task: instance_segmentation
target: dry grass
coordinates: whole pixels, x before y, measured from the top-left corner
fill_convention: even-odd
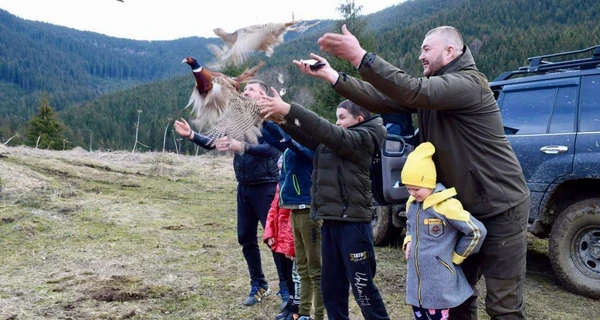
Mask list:
[[[240,304],[248,289],[248,275],[240,248],[236,241],[235,214],[235,183],[230,156],[212,154],[196,157],[157,153],[134,154],[127,152],[100,153],[77,150],[57,152],[19,147],[3,148],[0,155],[0,319],[273,319],[278,310],[279,298],[271,297],[256,307],[245,307]],[[527,285],[527,311],[529,319],[600,319],[600,304],[596,301],[570,294],[558,285],[551,271],[544,241],[531,239]],[[397,247],[378,247],[378,282],[392,319],[412,319],[409,308],[404,304],[404,283],[405,265]],[[266,247],[261,245],[265,271],[272,286],[276,288],[276,273]],[[352,319],[361,319],[357,305],[351,304]],[[488,318],[482,311],[481,318]]]

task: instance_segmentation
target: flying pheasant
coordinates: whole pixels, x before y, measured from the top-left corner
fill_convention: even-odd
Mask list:
[[[260,127],[263,121],[257,102],[240,94],[240,86],[253,78],[264,63],[258,65],[250,69],[246,69],[240,76],[232,78],[218,72],[210,71],[201,65],[193,57],[188,57],[181,62],[186,63],[191,67],[195,80],[195,86],[186,108],[191,106],[194,118],[191,122],[195,125],[198,130],[209,137],[214,141],[218,138],[225,136],[241,141],[246,141],[250,143],[256,143],[260,134]]]
[[[211,43],[206,47],[215,55],[217,62],[217,66],[225,66],[231,64],[237,66],[241,65],[254,51],[263,51],[268,58],[274,53],[274,48],[284,41],[284,35],[289,31],[293,31],[302,32],[311,27],[319,23],[319,21],[309,25],[305,25],[299,24],[300,20],[284,23],[271,23],[260,25],[255,25],[239,29],[230,34],[221,28],[217,28],[213,30],[215,34],[221,38],[226,44],[220,47]]]

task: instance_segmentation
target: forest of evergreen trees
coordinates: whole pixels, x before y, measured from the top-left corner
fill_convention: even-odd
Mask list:
[[[172,120],[187,116],[186,105],[194,83],[188,66],[179,62],[189,54],[202,62],[211,59],[205,44],[220,43],[219,39],[189,38],[166,41],[143,41],[119,39],[44,23],[22,20],[0,9],[0,143],[16,135],[9,145],[26,143],[28,121],[39,112],[45,96],[64,126],[65,143],[59,145],[69,148],[78,146],[88,150],[131,150],[135,142],[136,122],[140,116],[139,141],[149,147],[140,146],[138,150],[176,150],[175,144],[181,144],[183,152],[194,153],[193,144],[178,141],[172,130]],[[339,16],[349,21],[350,31],[357,33],[364,47],[415,76],[420,76],[422,71],[418,57],[423,36],[431,28],[441,25],[453,25],[463,32],[465,42],[473,52],[479,69],[492,79],[504,71],[515,69],[527,63],[527,57],[543,54],[581,49],[600,44],[600,27],[596,20],[600,12],[600,2],[579,0],[521,0],[503,1],[481,0],[411,0],[367,16]],[[257,54],[247,66],[262,60],[266,62],[258,77],[279,88],[286,88],[284,99],[304,104],[326,116],[336,104],[328,85],[314,82],[312,78],[299,74],[290,62],[294,59],[307,57],[310,52],[319,53],[316,41],[324,32],[338,30],[341,21],[327,21],[302,34],[294,34],[278,47],[271,59]],[[337,70],[353,71],[350,65],[326,56]],[[280,85],[276,80],[280,73],[286,82]]]

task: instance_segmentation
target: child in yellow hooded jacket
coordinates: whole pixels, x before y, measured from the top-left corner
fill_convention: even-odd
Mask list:
[[[415,319],[448,319],[449,309],[459,305],[474,293],[465,277],[460,266],[466,257],[479,251],[487,232],[483,224],[465,210],[459,200],[454,197],[458,194],[454,188],[445,188],[437,179],[436,169],[432,157],[436,149],[429,141],[421,144],[409,155],[401,173],[401,179],[410,194],[407,204],[407,225],[403,248],[407,262],[407,274],[406,301],[413,306]]]

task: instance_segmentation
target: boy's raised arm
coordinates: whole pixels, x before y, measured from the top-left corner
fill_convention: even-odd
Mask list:
[[[325,145],[331,149],[341,157],[354,160],[354,157],[360,157],[365,153],[364,148],[375,148],[370,134],[362,134],[357,130],[348,130],[331,123],[327,120],[321,117],[312,111],[305,108],[299,105],[292,103],[289,114],[285,117],[288,123],[298,123],[297,128],[306,134],[311,136],[315,140]]]

